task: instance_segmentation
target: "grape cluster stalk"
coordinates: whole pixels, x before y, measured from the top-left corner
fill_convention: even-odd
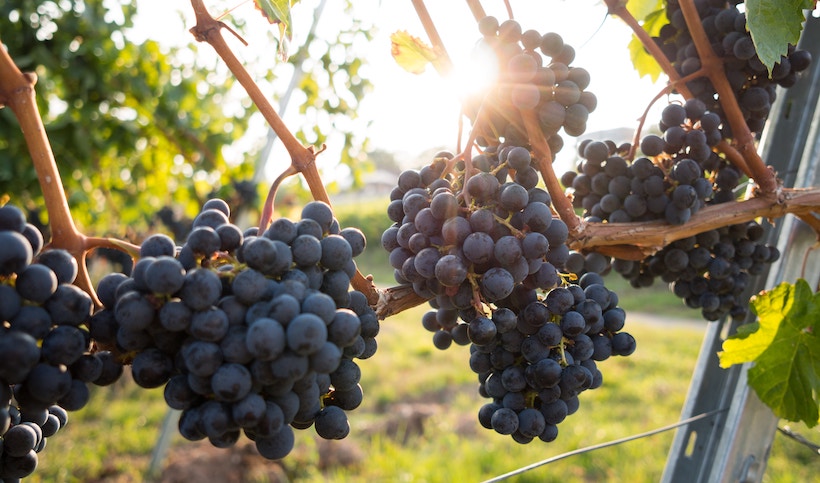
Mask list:
[[[123,372],[123,366],[110,351],[93,350],[90,328],[93,305],[91,297],[72,284],[77,276],[78,267],[74,258],[64,250],[43,250],[44,242],[42,232],[27,222],[21,210],[13,205],[0,206],[0,335],[0,478],[4,481],[16,481],[33,473],[38,463],[38,455],[46,446],[47,441],[68,423],[67,411],[76,411],[84,408],[89,399],[89,384],[102,386],[114,383]]]
[[[97,292],[104,306],[92,319],[92,335],[99,343],[131,358],[131,371],[136,384],[146,388],[163,387],[167,405],[182,411],[178,431],[188,440],[207,439],[215,447],[226,448],[235,444],[243,433],[254,442],[261,455],[269,459],[282,459],[294,448],[294,430],[312,427],[324,439],[342,439],[350,433],[347,412],[362,404],[361,371],[355,360],[370,358],[375,352],[379,322],[362,293],[348,290],[357,266],[353,259],[364,250],[366,241],[360,229],[340,228],[328,204],[312,201],[303,207],[301,220],[277,219],[262,233],[256,227],[243,231],[229,221],[230,207],[221,199],[211,199],[202,207],[184,244],[179,249],[167,235],[152,235],[141,244],[139,258],[130,276],[114,273],[101,278]]]
[[[433,309],[422,317],[422,325],[433,334],[433,343],[438,349],[470,344],[470,367],[479,376],[479,394],[493,401],[484,405],[479,414],[479,423],[524,444],[538,438],[549,443],[558,436],[558,423],[579,408],[578,394],[599,387],[604,379],[596,364],[614,355],[628,356],[635,350],[635,339],[623,330],[626,314],[618,305],[618,296],[607,288],[595,270],[606,270],[606,264],[588,263],[574,273],[567,271],[568,260],[583,256],[567,248],[568,229],[564,222],[553,216],[549,193],[535,186],[540,179],[533,167],[532,155],[526,147],[504,145],[489,148],[468,163],[459,162],[452,174],[445,171],[453,155],[443,152],[419,171],[407,170],[400,174],[387,214],[395,223],[382,234],[382,246],[389,251],[397,282],[411,285],[418,295],[429,300]]]
[[[479,21],[478,27],[482,37],[475,49],[474,55],[483,58],[491,58],[496,67],[486,74],[494,77],[495,81],[489,91],[476,94],[464,102],[464,112],[477,128],[476,139],[480,146],[498,145],[500,139],[511,145],[528,145],[528,135],[520,111],[533,111],[537,114],[540,129],[553,154],[560,151],[565,143],[559,134],[561,130],[572,137],[584,134],[589,114],[597,108],[597,97],[587,89],[591,79],[588,70],[570,65],[575,60],[575,49],[564,41],[558,33],[550,32],[542,35],[535,30],[522,31],[521,25],[515,20],[498,21],[495,17],[489,16]]]
[[[744,1],[740,0],[724,1],[699,0],[694,3],[703,28],[714,55],[721,59],[725,75],[740,106],[743,117],[750,131],[760,134],[768,117],[771,106],[775,99],[777,86],[788,88],[796,83],[799,73],[807,69],[811,62],[811,54],[792,45],[788,46],[788,52],[774,66],[771,72],[760,60],[750,33],[746,25],[746,13],[737,8]],[[658,36],[654,38],[677,72],[683,77],[701,71],[702,63],[678,1],[669,1],[666,5],[666,15],[670,22],[662,27]],[[734,137],[730,125],[726,120],[720,97],[710,79],[704,76],[689,81],[686,85],[693,96],[705,103],[707,109],[717,114],[724,121],[720,129],[723,137],[729,139]]]

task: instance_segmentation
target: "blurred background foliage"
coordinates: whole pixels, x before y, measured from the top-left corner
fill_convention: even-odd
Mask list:
[[[149,231],[162,231],[185,236],[185,220],[193,216],[208,197],[223,196],[238,210],[255,211],[266,188],[262,173],[265,136],[237,141],[247,136],[255,109],[246,99],[247,95],[219,61],[201,61],[208,46],[191,41],[184,48],[162,45],[151,39],[137,43],[128,40],[139,6],[131,1],[20,0],[0,3],[0,38],[21,70],[37,73],[38,103],[76,222],[86,234],[124,237],[137,242]],[[330,130],[344,136],[345,144],[340,162],[347,165],[356,183],[363,168],[365,139],[353,134],[339,118],[356,118],[356,107],[371,85],[360,72],[363,61],[350,53],[355,36],[369,36],[355,20],[330,35],[333,39],[310,34],[304,44],[291,49],[290,68],[281,71],[293,74],[301,111],[309,121],[293,129],[304,143],[322,145]],[[0,194],[28,209],[32,222],[41,225],[48,223],[36,177],[20,128],[10,109],[0,109]],[[242,34],[243,20],[233,18],[224,20]],[[305,196],[297,182],[292,188],[297,196]],[[272,53],[276,45],[261,49]]]

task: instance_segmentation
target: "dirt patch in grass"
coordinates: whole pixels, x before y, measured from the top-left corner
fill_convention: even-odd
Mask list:
[[[158,481],[162,483],[187,483],[197,481],[216,481],[228,483],[238,483],[252,481],[268,481],[273,483],[290,481],[284,469],[279,463],[267,460],[260,456],[251,441],[241,442],[229,449],[222,449],[211,446],[207,441],[198,443],[188,443],[172,450],[169,455],[167,463]]]

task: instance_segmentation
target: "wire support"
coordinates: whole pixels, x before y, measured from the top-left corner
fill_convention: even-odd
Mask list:
[[[777,428],[779,432],[805,446],[811,449],[816,455],[820,456],[820,445],[814,443],[810,441],[801,435],[795,432],[788,426],[780,427]]]
[[[674,429],[715,415],[726,411],[730,408],[726,407],[709,411],[680,421],[676,423],[668,425],[645,432],[630,436],[578,449],[554,456],[532,464],[484,481],[483,483],[492,483],[502,481],[514,476],[519,475],[537,468],[569,457],[620,444],[647,437]]]

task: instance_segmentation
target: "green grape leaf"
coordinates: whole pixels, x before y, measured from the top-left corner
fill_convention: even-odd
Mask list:
[[[664,8],[664,0],[630,0],[626,2],[626,8],[635,19],[644,20],[650,15]]]
[[[657,61],[647,52],[638,37],[633,34],[632,38],[628,45],[631,60],[636,70],[641,77],[649,75],[653,82],[657,80],[662,72],[661,68]],[[652,36],[657,36],[662,26],[668,23],[664,9],[662,7],[649,13],[643,18],[642,27]],[[633,2],[628,2],[628,6]],[[650,2],[640,2],[643,3],[652,3]]]
[[[277,24],[279,29],[279,43],[278,54],[283,61],[287,59],[287,47],[292,38],[292,25],[291,8],[300,0],[254,0],[255,6],[271,24]]]
[[[756,392],[763,403],[770,407],[777,416],[792,421],[801,421],[813,428],[818,422],[818,409],[820,405],[820,292],[813,293],[807,282],[801,279],[794,284],[783,283],[774,289],[762,293],[753,299],[752,307],[758,316],[758,323],[740,327],[737,333],[723,342],[723,352],[719,353],[720,365],[725,368],[738,363],[755,362],[748,373],[748,383]]]
[[[411,35],[405,31],[398,31],[391,34],[391,53],[398,65],[407,71],[414,74],[422,74],[429,62],[435,65],[444,59],[443,54],[436,49],[428,45],[420,39]]]
[[[803,10],[813,8],[814,0],[746,0],[745,5],[747,20],[747,26],[750,32],[760,59],[770,72],[775,64],[780,61],[781,56],[787,54],[788,44],[796,44],[799,38],[803,23],[805,19]]]

